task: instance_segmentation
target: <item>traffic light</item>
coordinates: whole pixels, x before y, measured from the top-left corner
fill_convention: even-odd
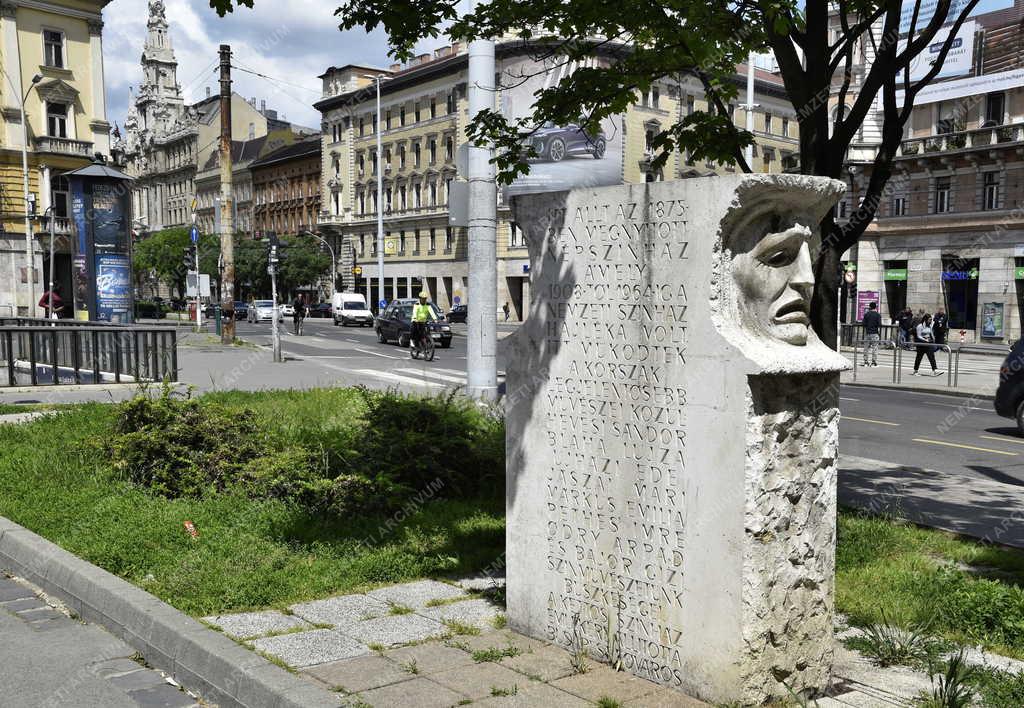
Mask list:
[[[196,256],[196,247],[194,244],[185,248],[182,262],[186,270],[195,270],[196,261],[195,263]]]
[[[268,260],[272,264],[277,263],[279,259],[280,240],[276,232],[268,232],[269,248]]]

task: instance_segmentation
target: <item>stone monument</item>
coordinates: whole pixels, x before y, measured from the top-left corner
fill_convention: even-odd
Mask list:
[[[508,465],[508,615],[512,628],[609,662],[627,671],[714,702],[762,703],[767,698],[825,689],[832,665],[838,375],[847,361],[822,343],[808,325],[813,284],[812,255],[820,242],[818,223],[844,190],[840,181],[793,175],[750,175],[609,187],[515,198],[512,213],[530,243],[532,301],[527,321],[511,340],[506,392]]]

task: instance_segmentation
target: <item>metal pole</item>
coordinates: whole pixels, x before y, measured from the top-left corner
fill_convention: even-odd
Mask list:
[[[276,264],[271,263],[269,270],[271,277],[273,306],[272,315],[272,336],[273,360],[276,364],[282,362],[281,349],[281,343],[279,327],[279,308],[277,295],[276,276]]]
[[[196,287],[196,333],[201,332],[202,322],[202,307],[200,285],[200,272],[198,242],[195,245],[195,265],[196,279],[195,283]]]
[[[53,205],[46,208],[49,213],[49,272],[48,276],[49,288],[49,299],[48,303],[49,309],[49,316],[53,319],[54,310],[53,291],[54,287],[55,269],[54,265],[55,255],[54,238],[55,240]]]
[[[34,296],[34,254],[32,230],[32,219],[29,207],[31,197],[29,181],[28,154],[27,146],[28,136],[25,107],[27,92],[21,102],[22,148],[23,181],[25,205],[25,228],[27,271],[26,277],[28,298],[27,305],[27,313],[30,318],[35,314],[36,303]]]
[[[753,52],[748,54],[748,63],[745,110],[746,112],[746,130],[752,134],[754,127],[754,121],[753,114],[755,89],[754,91],[755,75],[754,62],[755,56]],[[749,167],[753,170],[753,145],[748,145],[744,151],[744,157]]]
[[[497,395],[496,350],[497,299],[496,204],[497,199],[494,168],[490,161],[492,149],[470,145],[468,157],[469,224],[468,231],[469,300],[467,355],[468,395],[485,400],[494,400]],[[469,44],[468,97],[470,120],[486,109],[493,109],[495,102],[495,47],[493,41],[475,40]]]
[[[378,309],[384,300],[384,238],[383,215],[383,186],[382,145],[381,122],[381,92],[380,94],[382,75],[377,75],[376,80],[376,150],[377,180],[377,248],[378,270]]]
[[[233,343],[235,336],[234,293],[234,281],[235,273],[233,248],[234,230],[234,214],[232,161],[231,148],[232,139],[230,59],[231,55],[230,45],[222,44],[219,49],[220,57],[220,120],[221,124],[220,147],[221,209],[221,225],[220,242],[224,268],[222,280],[221,305],[223,324],[221,340],[223,344]]]

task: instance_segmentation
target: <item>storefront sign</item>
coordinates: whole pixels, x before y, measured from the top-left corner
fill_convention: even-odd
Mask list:
[[[953,100],[974,95],[998,91],[1004,91],[1024,85],[1024,69],[1014,69],[1007,71],[930,84],[920,91],[914,99],[914,105],[923,105],[940,101]],[[897,105],[903,104],[904,95],[902,91],[897,91]]]
[[[872,291],[864,290],[857,293],[857,312],[856,321],[862,321],[865,313],[868,310],[871,303],[877,303],[879,300],[879,291]]]
[[[942,280],[948,281],[969,280],[976,280],[978,277],[978,269],[972,269],[969,271],[943,271],[942,276]]]
[[[906,281],[907,279],[908,272],[906,268],[893,268],[884,270],[883,280],[888,281]]]
[[[96,256],[96,280],[97,320],[118,323],[129,323],[133,320],[130,315],[131,307],[131,290],[130,263],[127,255],[117,254],[101,254]]]
[[[982,307],[982,328],[981,337],[1002,338],[1004,335],[1003,317],[1004,311],[1004,303],[1000,302],[994,302],[990,303],[984,303]]]
[[[1015,280],[1024,280],[1024,267],[1016,267],[1014,271],[1014,276]]]

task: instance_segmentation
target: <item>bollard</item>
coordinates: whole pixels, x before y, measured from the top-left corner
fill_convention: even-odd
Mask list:
[[[221,307],[218,303],[214,308],[215,324],[215,330],[218,337],[222,334],[222,312]]]

